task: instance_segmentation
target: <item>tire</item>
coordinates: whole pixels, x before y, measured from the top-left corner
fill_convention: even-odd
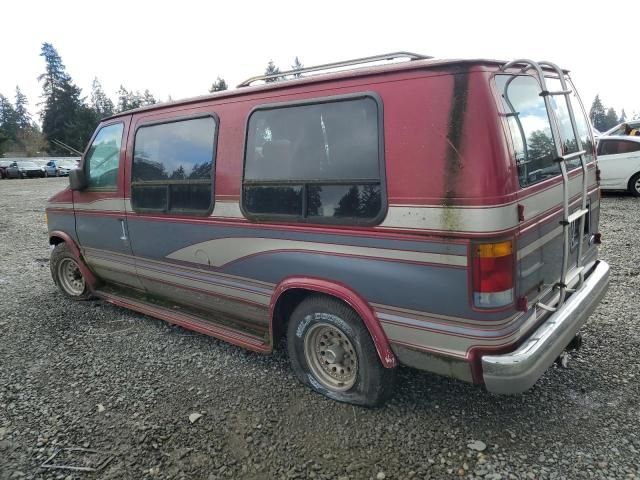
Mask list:
[[[44,178],[48,178],[49,174],[48,176],[48,171],[45,170],[44,174]]]
[[[25,174],[21,172],[19,174],[19,179],[23,179],[25,178]]]
[[[634,196],[636,197],[640,197],[640,172],[639,172],[634,175],[631,178],[628,185],[629,192]]]
[[[319,295],[314,295],[304,300],[296,307],[289,320],[287,332],[288,351],[293,370],[299,380],[313,390],[327,397],[341,402],[370,407],[382,405],[391,395],[395,382],[396,370],[384,368],[379,358],[369,332],[360,318],[352,309],[335,298]]]
[[[50,259],[50,266],[52,277],[56,285],[62,292],[66,296],[74,300],[85,300],[91,298],[91,293],[79,270],[76,259],[72,254],[67,244],[63,242],[55,246]]]

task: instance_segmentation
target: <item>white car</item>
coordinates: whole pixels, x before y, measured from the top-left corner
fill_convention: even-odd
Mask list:
[[[640,197],[640,136],[601,136],[598,140],[597,154],[598,160],[598,168],[600,169],[601,187],[604,190],[628,190],[632,195]]]
[[[631,128],[640,129],[640,120],[630,120],[624,123],[621,123],[601,134],[601,136],[613,136],[624,135],[624,129],[623,127],[625,124],[631,127]]]

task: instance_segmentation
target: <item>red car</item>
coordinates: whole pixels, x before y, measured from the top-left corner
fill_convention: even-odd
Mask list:
[[[9,160],[0,160],[0,179],[7,178],[6,168],[13,162]]]
[[[491,393],[517,393],[529,389],[571,342],[605,293],[610,267],[598,259],[599,189],[592,136],[584,109],[566,72],[548,62],[433,59],[405,52],[280,73],[292,79],[272,82],[269,76],[254,77],[231,90],[203,97],[136,109],[102,120],[66,190],[51,198],[47,207],[52,276],[61,291],[74,300],[94,296],[266,354],[286,341],[293,370],[301,382],[331,399],[363,405],[379,405],[391,393],[397,365],[402,364],[486,386]],[[402,57],[407,61],[357,68],[361,64]]]

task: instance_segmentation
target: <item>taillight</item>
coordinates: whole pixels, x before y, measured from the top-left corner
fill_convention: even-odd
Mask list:
[[[472,283],[474,306],[482,308],[496,308],[511,304],[514,300],[514,269],[513,246],[512,241],[502,241],[504,242],[475,244],[472,265]]]

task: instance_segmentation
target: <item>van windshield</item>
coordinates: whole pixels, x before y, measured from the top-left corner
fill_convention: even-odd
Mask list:
[[[496,85],[502,101],[503,110],[507,117],[514,150],[520,184],[523,188],[560,174],[559,164],[555,161],[556,153],[549,117],[547,113],[543,97],[540,96],[541,86],[534,77],[526,75],[517,76],[505,75],[497,75]],[[553,110],[558,121],[562,144],[563,154],[577,152],[577,142],[571,126],[565,96],[554,96],[550,98]],[[583,148],[587,151],[587,161],[591,160],[593,149],[586,121],[580,103],[573,93],[572,104]],[[561,91],[560,80],[550,78],[546,80],[548,88],[553,91]],[[568,170],[580,166],[579,158],[567,163]]]

